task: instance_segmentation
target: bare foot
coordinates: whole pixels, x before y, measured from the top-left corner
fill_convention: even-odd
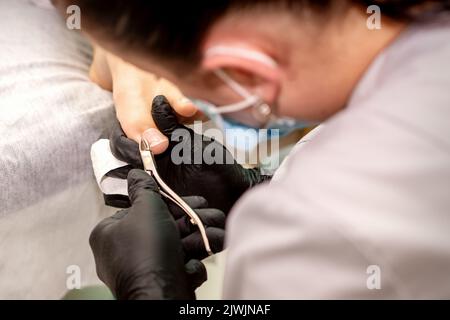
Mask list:
[[[107,53],[102,49],[98,47],[95,47],[94,50],[93,62],[92,63],[89,72],[89,76],[91,80],[102,88],[106,90],[112,91],[113,87],[113,83],[109,65],[107,59]]]

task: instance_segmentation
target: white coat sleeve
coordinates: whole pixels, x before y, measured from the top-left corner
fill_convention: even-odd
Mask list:
[[[448,58],[450,51],[450,19],[437,23],[414,25],[377,58],[358,85],[347,108],[331,118],[314,138],[290,155],[270,185],[262,186],[248,192],[232,210],[227,227],[228,258],[225,278],[224,297],[233,299],[384,298],[450,298],[450,195],[450,94],[450,76]]]
[[[328,124],[314,141],[299,150],[288,159],[284,176],[269,185],[259,187],[245,195],[232,211],[228,225],[227,244],[228,250],[224,297],[231,299],[286,299],[435,298],[450,297],[448,274],[450,267],[450,219],[449,215],[450,201],[445,195],[450,186],[450,152],[418,133],[414,139],[409,130],[398,124],[381,121],[384,115],[372,114],[369,121],[359,118],[359,124],[345,130],[346,120]],[[389,132],[396,135],[395,139],[386,136]]]

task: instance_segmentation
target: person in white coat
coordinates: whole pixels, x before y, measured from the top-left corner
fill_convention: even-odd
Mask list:
[[[246,192],[233,207],[227,222],[227,240],[228,254],[225,278],[224,298],[236,299],[373,298],[450,298],[450,75],[450,1],[319,1],[219,1],[202,5],[192,2],[182,5],[177,12],[169,10],[171,1],[155,1],[145,5],[132,1],[122,6],[110,6],[111,1],[95,1],[96,6],[89,5],[89,1],[78,0],[85,18],[85,31],[101,45],[132,63],[172,81],[187,95],[209,101],[219,106],[240,103],[242,96],[259,98],[229,116],[249,126],[260,127],[266,125],[254,114],[268,106],[272,115],[322,124],[296,146],[269,183],[257,186]],[[161,239],[177,246],[177,237],[154,233],[141,238],[131,222],[116,221],[121,232],[105,232],[105,223],[94,230],[91,240],[100,276],[119,298],[147,298],[188,297],[181,267],[174,271],[173,264],[180,263],[180,258],[159,259],[167,250]],[[168,217],[152,184],[134,172],[129,182],[134,194],[139,187],[153,202],[143,208],[138,196],[132,196],[130,212],[137,216],[148,214],[148,222]],[[140,246],[130,254],[123,253],[121,246],[144,242],[143,238],[154,246],[147,260],[158,261],[147,266],[146,272],[128,267],[118,261],[112,269],[110,256],[137,257]],[[136,282],[124,284],[118,276],[124,272],[137,273]],[[162,278],[171,290],[165,291],[155,279]],[[236,84],[247,92],[236,95]],[[142,295],[130,295],[138,287]],[[367,10],[369,2],[379,5]],[[62,8],[66,1],[57,1]]]

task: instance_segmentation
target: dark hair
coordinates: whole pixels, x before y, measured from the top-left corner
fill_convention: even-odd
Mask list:
[[[284,8],[292,11],[308,7],[319,13],[324,13],[336,3],[342,3],[342,0],[218,0],[200,1],[108,0],[52,0],[61,9],[68,5],[75,4],[81,8],[83,28],[87,27],[89,31],[104,36],[125,48],[147,52],[161,59],[176,61],[184,61],[194,65],[200,58],[199,47],[207,32],[213,23],[230,11],[238,9],[243,10],[258,7],[271,7]],[[450,0],[347,0],[362,6],[379,5],[382,13],[394,19],[413,20],[424,10],[441,11],[450,10]]]

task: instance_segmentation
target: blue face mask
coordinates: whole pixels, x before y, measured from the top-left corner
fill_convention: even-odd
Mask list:
[[[225,143],[229,146],[241,150],[249,151],[255,148],[258,144],[271,139],[284,137],[296,130],[301,129],[315,125],[314,123],[299,121],[291,118],[283,117],[278,117],[271,114],[271,109],[267,104],[263,103],[261,98],[251,94],[244,88],[227,75],[224,71],[219,70],[215,73],[236,92],[243,97],[243,101],[234,104],[219,107],[203,100],[195,99],[191,99],[194,104],[211,120],[215,123],[215,125],[225,133]],[[262,124],[258,127],[253,127],[228,118],[223,116],[223,114],[241,111],[251,107],[256,120]],[[266,129],[263,134],[258,134],[259,129]]]
[[[198,109],[204,113],[225,135],[225,143],[230,147],[240,150],[248,151],[254,149],[257,145],[266,141],[286,136],[296,130],[313,126],[313,123],[302,122],[289,118],[284,118],[274,117],[263,128],[253,127],[228,118],[217,112],[222,107],[217,107],[205,101],[197,99],[191,99]],[[260,129],[267,129],[260,133]]]

